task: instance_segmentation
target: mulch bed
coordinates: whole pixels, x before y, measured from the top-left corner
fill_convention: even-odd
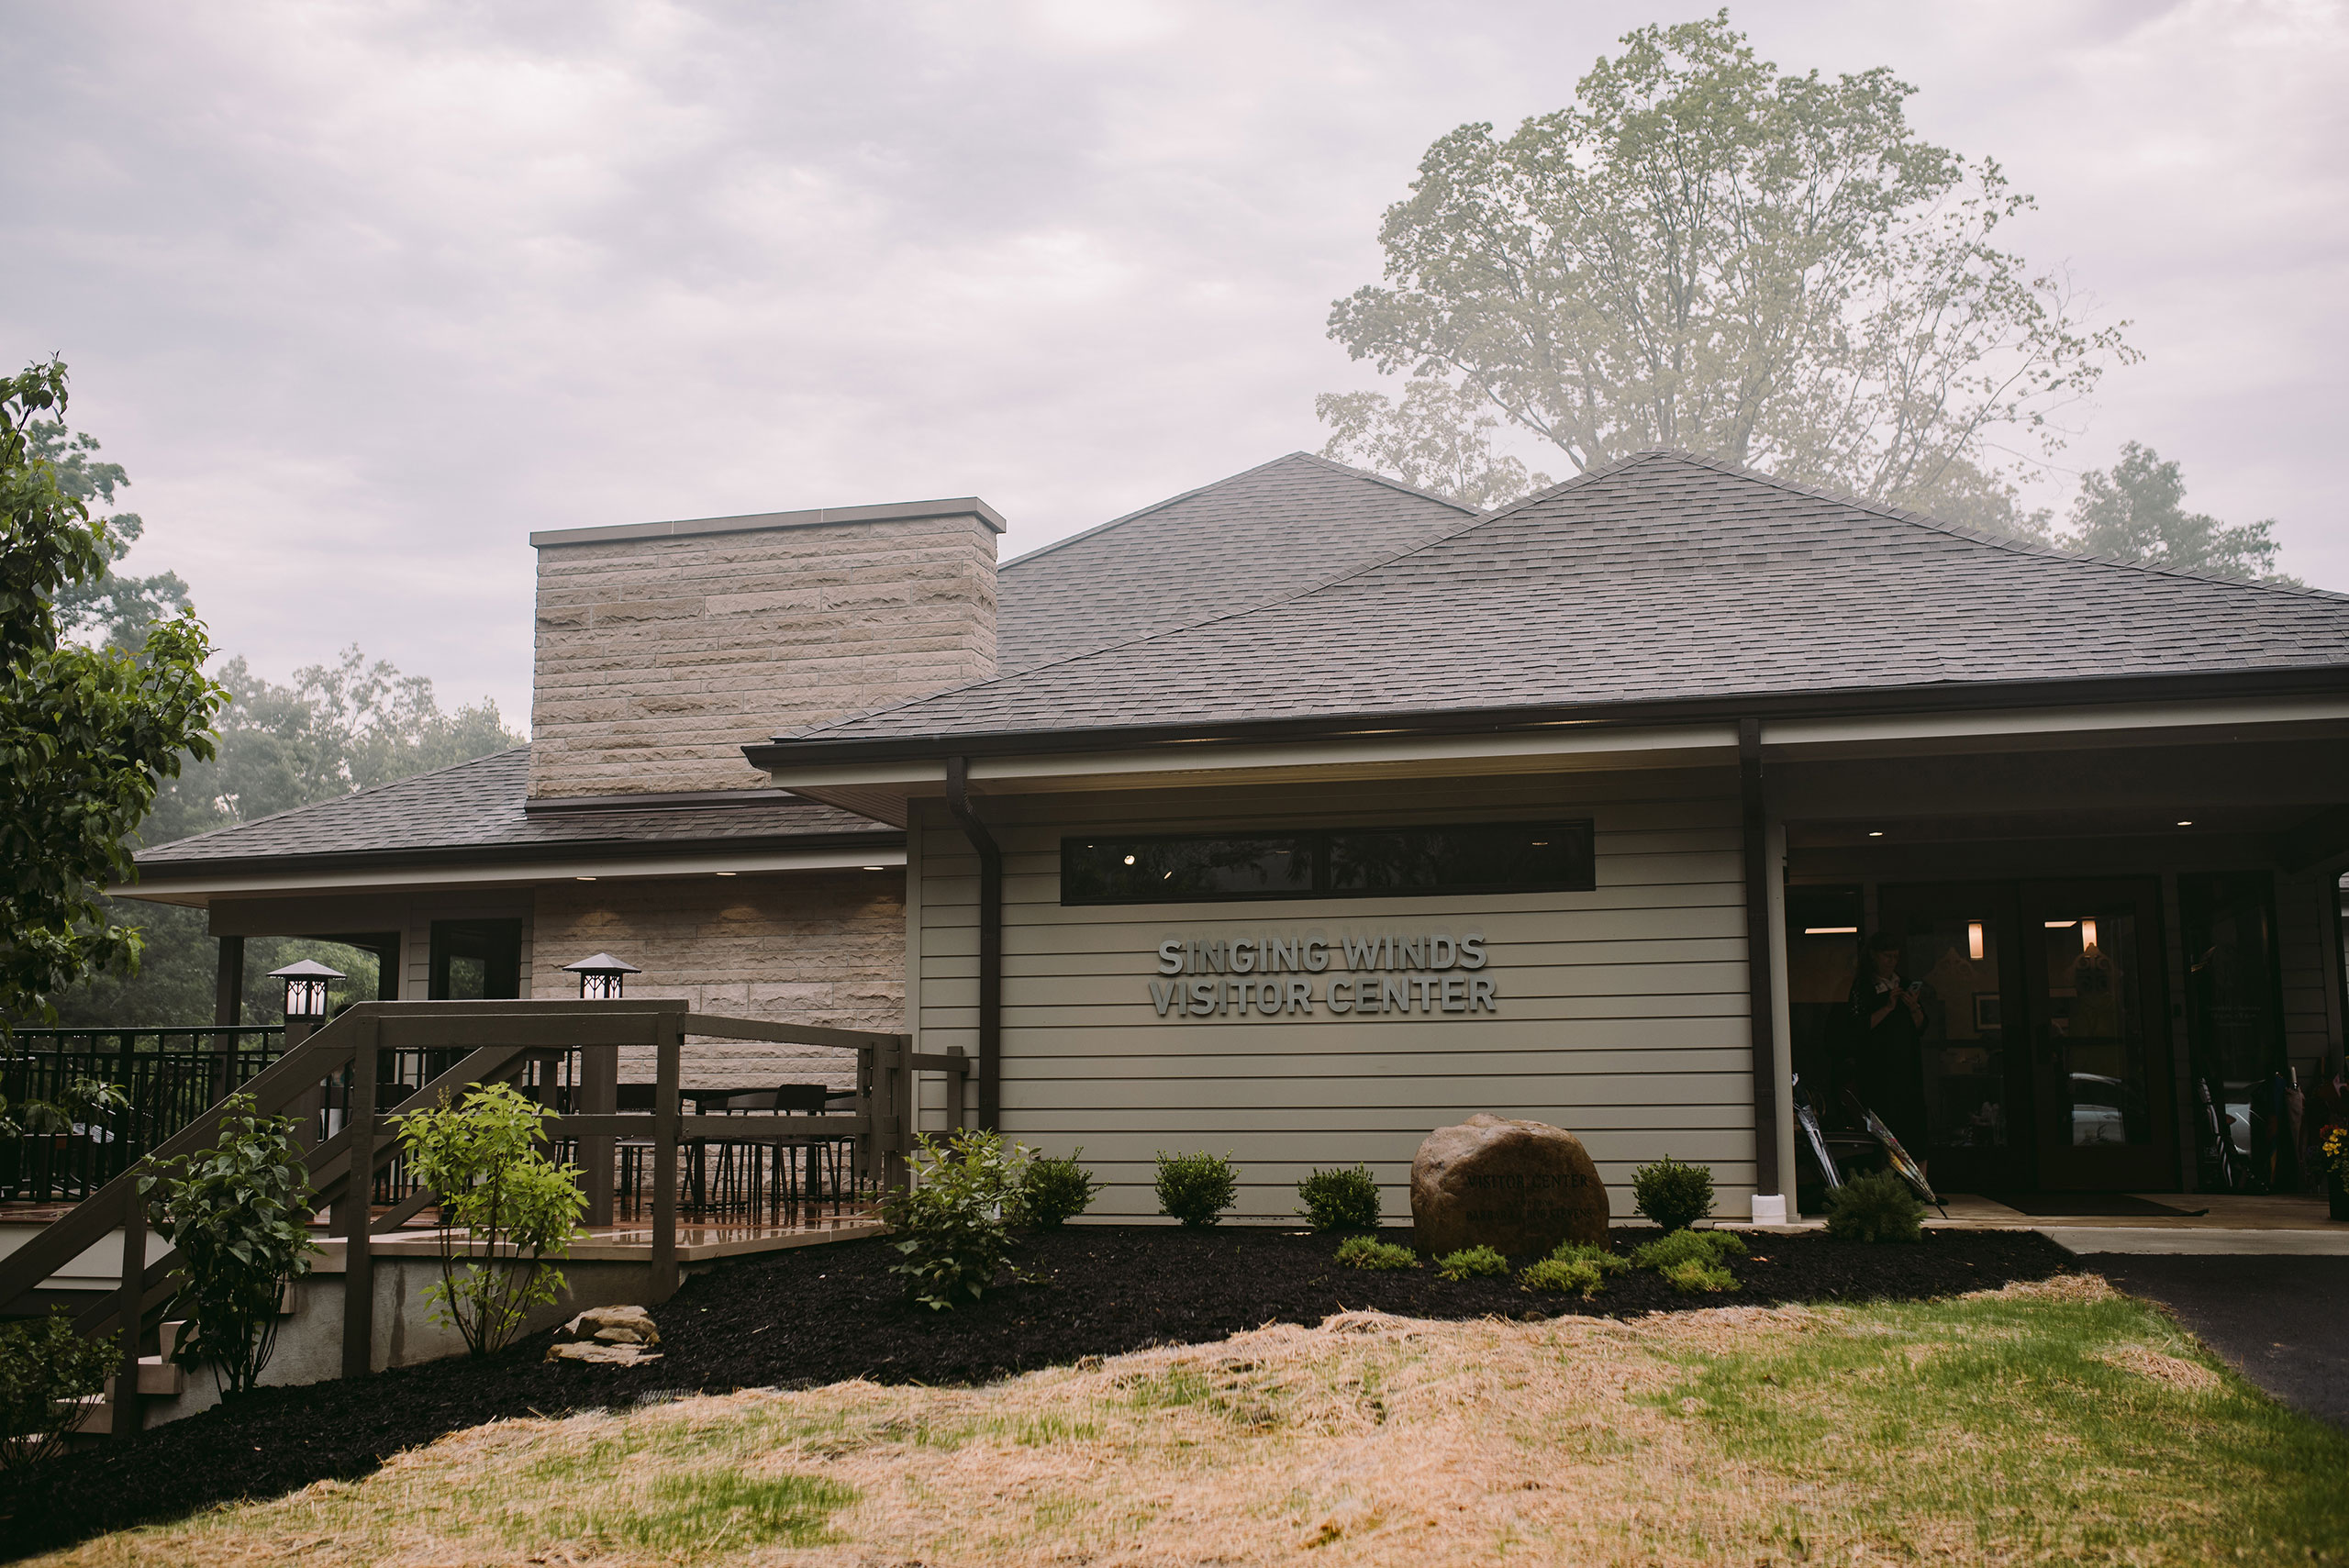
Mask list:
[[[1252,1228],[1187,1231],[1154,1227],[1081,1227],[1030,1239],[1020,1266],[1046,1282],[1009,1287],[951,1314],[908,1307],[887,1266],[895,1251],[869,1239],[741,1259],[691,1279],[657,1315],[663,1359],[633,1369],[544,1362],[545,1334],[487,1361],[449,1360],[348,1382],[260,1390],[234,1409],[218,1408],[23,1474],[0,1475],[0,1557],[20,1557],[146,1520],[174,1518],[219,1501],[280,1496],[323,1478],[360,1478],[396,1452],[493,1419],[622,1404],[667,1392],[818,1385],[859,1376],[889,1383],[968,1383],[1165,1343],[1207,1342],[1273,1322],[1315,1324],[1333,1312],[1365,1308],[1431,1318],[1627,1315],[1733,1305],[1924,1298],[2046,1277],[2067,1270],[2070,1256],[2034,1231],[1938,1230],[1914,1247],[1838,1244],[1817,1233],[1749,1237],[1755,1256],[1731,1264],[1742,1284],[1736,1296],[1683,1296],[1647,1270],[1617,1277],[1594,1302],[1528,1294],[1504,1279],[1442,1283],[1431,1269],[1371,1273],[1335,1266],[1331,1239]],[[1654,1232],[1619,1231],[1622,1250]]]

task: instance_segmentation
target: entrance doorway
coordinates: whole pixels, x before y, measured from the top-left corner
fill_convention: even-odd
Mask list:
[[[1929,1169],[1936,1186],[1956,1191],[2170,1189],[2178,1178],[2157,884],[2151,878],[2089,881],[1885,885],[1878,892],[1879,926],[1902,939],[1902,976],[1926,986],[1920,1047],[1927,1118]]]

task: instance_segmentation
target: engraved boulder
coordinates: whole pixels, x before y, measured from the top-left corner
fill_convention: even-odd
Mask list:
[[[1420,1145],[1412,1166],[1411,1204],[1419,1248],[1438,1255],[1483,1244],[1514,1257],[1541,1255],[1567,1240],[1606,1243],[1610,1204],[1593,1162],[1577,1137],[1552,1125],[1479,1113],[1462,1124],[1435,1129]]]

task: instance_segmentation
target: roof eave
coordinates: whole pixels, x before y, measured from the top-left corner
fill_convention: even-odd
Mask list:
[[[2200,699],[2349,693],[2349,665],[2329,664],[2235,671],[1880,686],[1659,700],[1322,715],[1201,724],[1108,726],[1073,729],[1027,729],[860,739],[789,738],[742,748],[751,765],[775,774],[793,769],[964,757],[1136,751],[1163,746],[1352,739],[1373,735],[1419,736],[1464,735],[1578,726],[1698,724],[1751,717],[1824,717],[2000,708],[2167,703]]]
[[[876,826],[874,829],[818,834],[711,837],[707,839],[581,840],[523,845],[444,846],[311,854],[270,854],[138,862],[140,889],[230,876],[409,871],[444,866],[458,870],[498,865],[523,868],[588,862],[623,866],[653,860],[750,858],[797,852],[818,853],[837,850],[882,850],[902,848],[906,835],[897,828]]]

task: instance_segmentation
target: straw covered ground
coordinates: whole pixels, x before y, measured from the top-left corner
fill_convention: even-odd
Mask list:
[[[1437,1321],[1360,1311],[1199,1345],[1143,1351],[967,1389],[844,1383],[802,1392],[756,1391],[473,1428],[396,1458],[373,1475],[93,1540],[46,1562],[80,1564],[473,1563],[1176,1564],[1755,1563],[1891,1562],[2349,1562],[2349,1438],[2279,1407],[2218,1365],[2165,1317],[2089,1277],[2071,1275],[1929,1303],[1727,1307],[1632,1318]]]

